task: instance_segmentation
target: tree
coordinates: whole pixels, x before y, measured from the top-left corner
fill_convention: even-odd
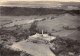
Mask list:
[[[30,30],[30,35],[34,35],[37,31],[37,21],[34,21],[31,26],[29,30]]]
[[[80,26],[79,26],[77,28],[80,32]]]

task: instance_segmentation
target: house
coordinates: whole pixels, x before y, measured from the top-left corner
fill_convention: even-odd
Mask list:
[[[47,35],[49,34],[44,34],[42,29],[42,34],[36,33],[35,35],[29,36],[29,39],[37,39],[35,38],[43,39],[49,41],[50,41],[56,38],[57,37],[51,36]]]

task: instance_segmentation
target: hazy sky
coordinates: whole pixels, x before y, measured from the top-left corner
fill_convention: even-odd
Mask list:
[[[0,1],[0,6],[20,6],[20,7],[46,7],[46,8],[61,7],[63,5],[60,2],[80,2],[80,0],[2,0]],[[73,3],[70,3],[69,5],[76,5],[76,6],[79,6],[80,5],[80,3],[77,3],[75,4],[75,3],[74,4]],[[36,1],[36,2],[24,2],[24,1]],[[54,1],[59,1],[59,2],[54,2]],[[49,1],[53,1],[53,2],[49,2]],[[37,1],[39,1],[38,3]],[[44,1],[43,3],[42,1]],[[64,7],[66,7],[64,6]],[[21,2],[20,2],[21,1]],[[40,1],[41,1],[41,2]],[[65,4],[66,5],[66,4]],[[67,4],[68,5],[68,4]],[[69,8],[70,8],[70,7]]]
[[[11,1],[57,1],[68,2],[80,2],[80,0],[1,0],[0,2]]]

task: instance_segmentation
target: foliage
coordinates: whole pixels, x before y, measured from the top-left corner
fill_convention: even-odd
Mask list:
[[[15,39],[15,41],[18,41],[16,42],[23,40],[23,39],[27,39],[29,35],[29,31],[26,29],[19,28],[16,30],[12,30],[0,29],[0,39],[8,40],[9,42],[11,39]],[[0,40],[2,41],[4,40]]]
[[[34,21],[31,26],[29,30],[30,31],[30,35],[34,35],[37,31],[37,22],[39,21]]]
[[[22,56],[33,56],[29,54],[21,51],[17,51],[9,49],[10,48],[5,48],[1,43],[0,46],[0,56],[21,56],[22,53],[24,54]]]
[[[69,56],[71,56],[67,53],[71,52],[75,54],[72,56],[78,55],[76,54],[80,54],[80,41],[67,38],[57,38],[54,40],[50,42],[55,44],[55,46],[54,44],[55,50],[50,49],[56,54],[58,55],[56,56],[61,56],[59,55],[66,56],[64,55]]]

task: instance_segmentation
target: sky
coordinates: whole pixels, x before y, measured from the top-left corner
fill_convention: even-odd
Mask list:
[[[80,0],[1,0],[0,2],[12,1],[56,1],[67,2],[80,2]]]
[[[49,8],[50,7],[50,8],[57,7],[57,6],[61,6],[62,4],[60,4],[60,2],[80,2],[80,0],[2,0],[0,1],[0,6],[20,6],[20,7],[22,6],[22,7],[46,7],[47,8],[48,7]],[[20,1],[41,1],[41,2],[20,2]],[[53,1],[53,2],[49,2],[49,1]],[[78,5],[80,5],[79,3],[77,3]],[[56,2],[56,1],[59,1],[59,2]],[[43,3],[42,1],[44,1]],[[72,4],[73,5],[72,3],[70,5]],[[16,1],[16,2],[15,1]],[[54,2],[55,1],[55,2]],[[76,5],[76,4],[75,5]]]

